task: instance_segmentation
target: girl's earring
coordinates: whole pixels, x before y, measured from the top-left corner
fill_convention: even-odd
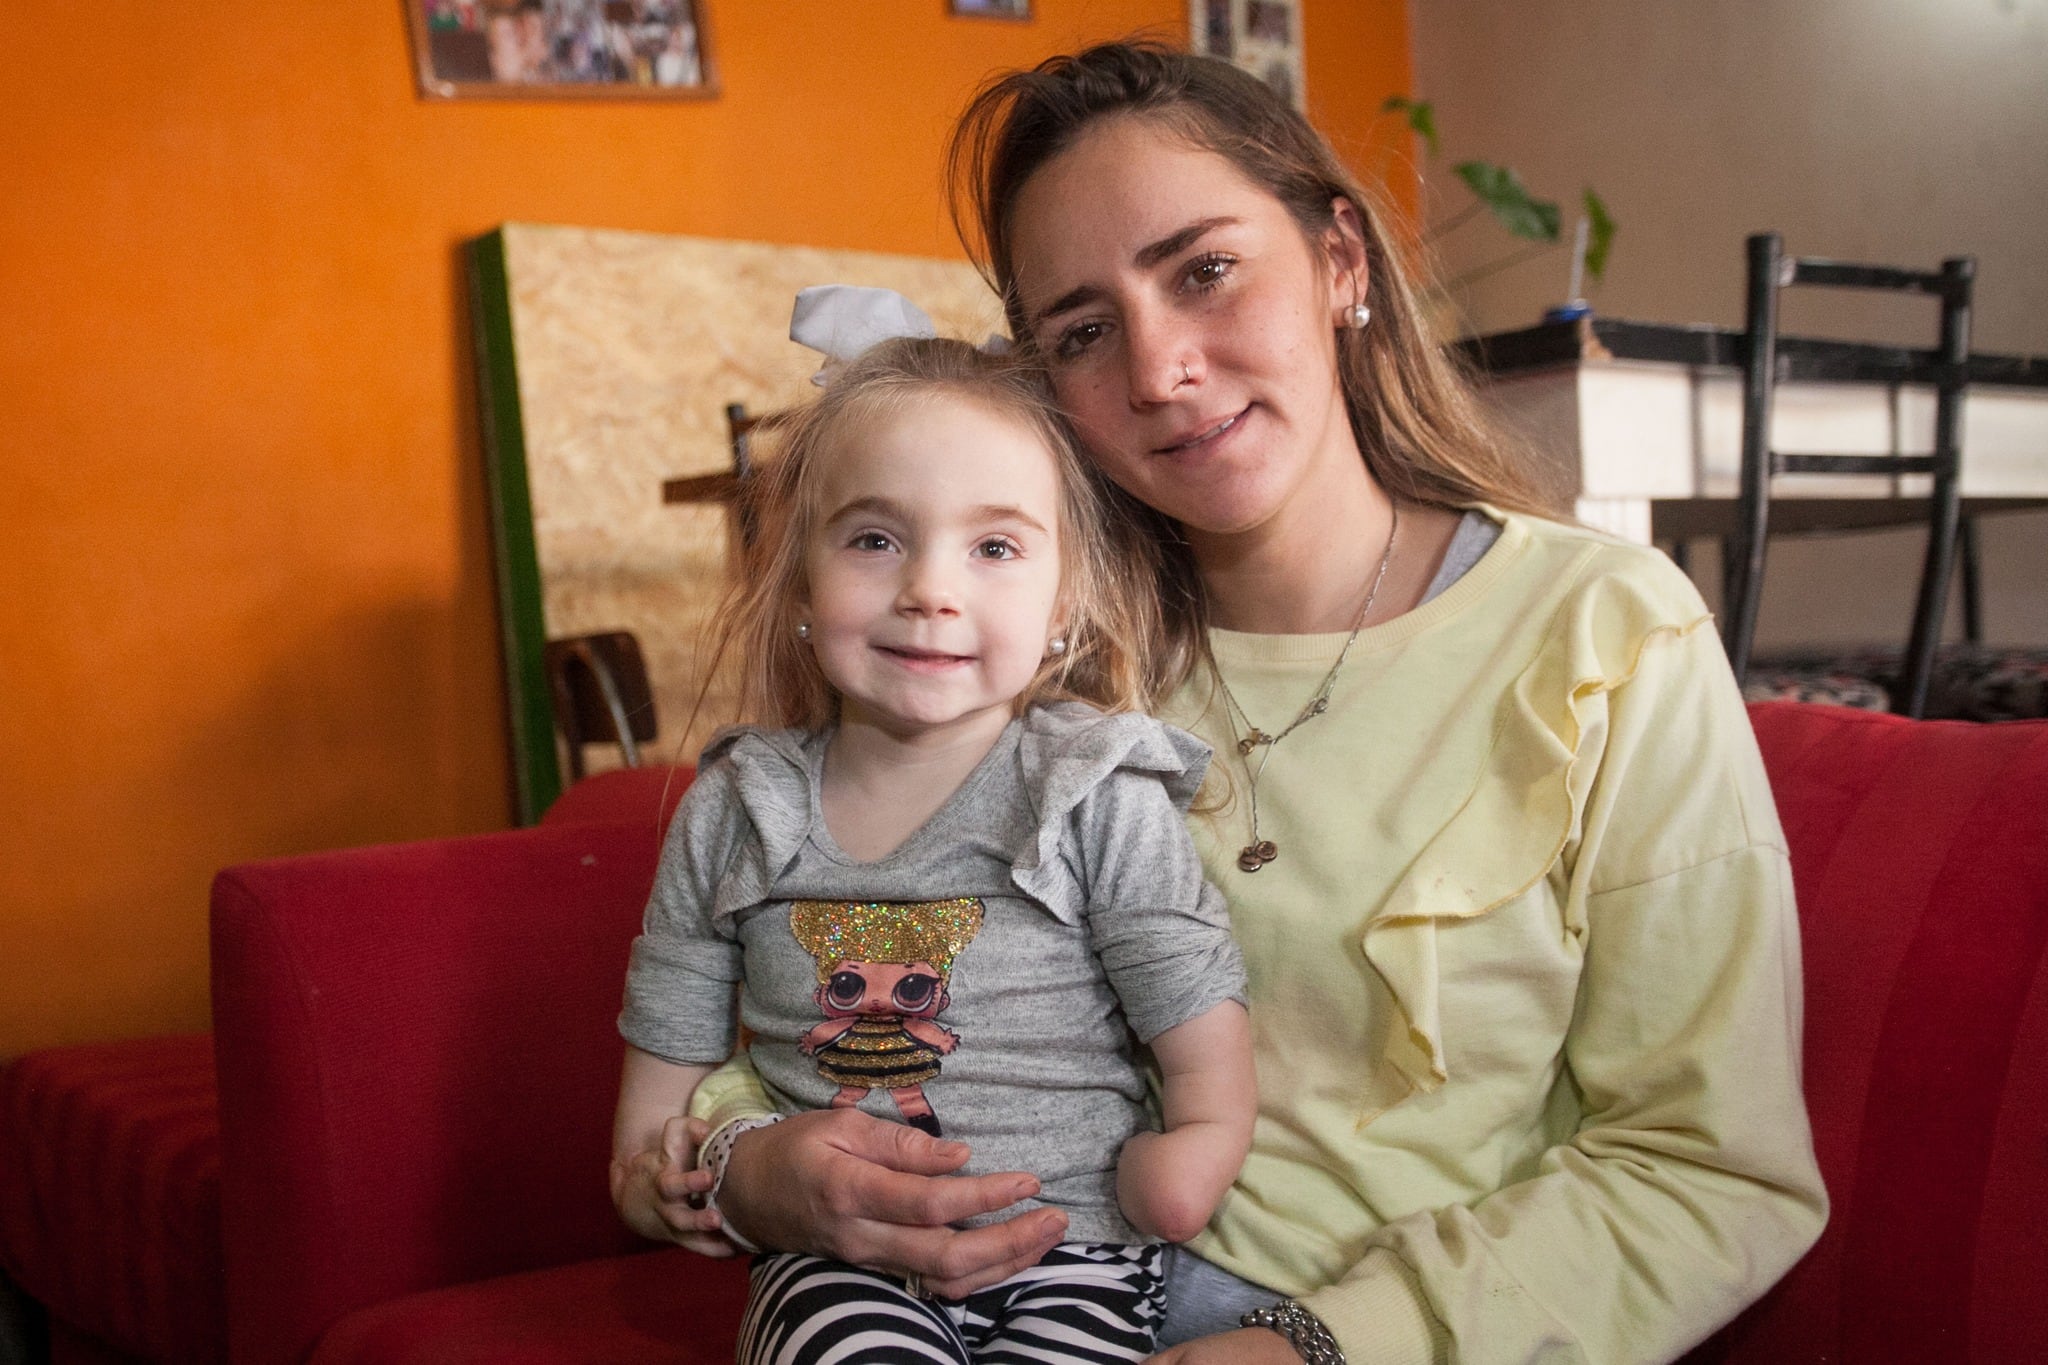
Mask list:
[[[795,634],[800,641],[809,641],[811,634],[811,624],[806,621],[799,621],[795,627]]]
[[[1346,325],[1353,330],[1364,330],[1368,325],[1370,318],[1370,309],[1364,302],[1356,302],[1346,312]]]
[[[1053,637],[1048,644],[1048,653],[1054,657],[1063,656],[1067,649],[1067,640],[1063,637]]]

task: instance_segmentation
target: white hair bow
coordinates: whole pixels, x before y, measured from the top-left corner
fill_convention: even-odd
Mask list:
[[[824,387],[837,370],[879,342],[906,337],[932,338],[938,335],[930,317],[909,299],[892,289],[849,285],[826,285],[804,288],[796,295],[789,332],[791,339],[824,355],[826,361],[812,377],[813,383]],[[1009,349],[1009,339],[992,335],[981,349],[991,354],[1001,354]]]

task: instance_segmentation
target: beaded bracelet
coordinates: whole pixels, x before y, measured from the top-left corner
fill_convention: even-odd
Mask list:
[[[1285,1338],[1308,1365],[1346,1365],[1346,1358],[1327,1328],[1320,1320],[1294,1300],[1285,1299],[1270,1307],[1251,1310],[1240,1317],[1240,1326],[1270,1329]]]

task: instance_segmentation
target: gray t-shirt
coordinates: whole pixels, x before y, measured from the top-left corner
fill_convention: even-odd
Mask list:
[[[1141,714],[1104,715],[1078,703],[1039,706],[1015,721],[947,803],[896,851],[871,863],[853,860],[830,839],[819,804],[826,735],[741,728],[715,737],[674,820],[629,973],[620,1030],[632,1045],[680,1064],[720,1063],[735,1047],[734,985],[755,1068],[783,1112],[825,1107],[844,1092],[872,1115],[901,1118],[894,1091],[917,1091],[949,1136],[973,1147],[969,1173],[1026,1169],[1040,1178],[1041,1200],[1068,1212],[1070,1241],[1140,1241],[1115,1206],[1115,1159],[1124,1141],[1149,1123],[1138,1044],[1245,993],[1243,969],[1220,894],[1206,882],[1182,821],[1210,755],[1194,737]]]

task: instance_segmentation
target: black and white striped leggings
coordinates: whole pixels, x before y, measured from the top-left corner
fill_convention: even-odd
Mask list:
[[[1164,1307],[1164,1246],[1064,1244],[1054,1248],[1038,1265],[956,1302],[917,1300],[894,1277],[815,1256],[783,1254],[756,1257],[750,1274],[751,1292],[740,1336],[738,1365],[1010,1365],[1025,1362],[1137,1362],[1152,1354]]]

